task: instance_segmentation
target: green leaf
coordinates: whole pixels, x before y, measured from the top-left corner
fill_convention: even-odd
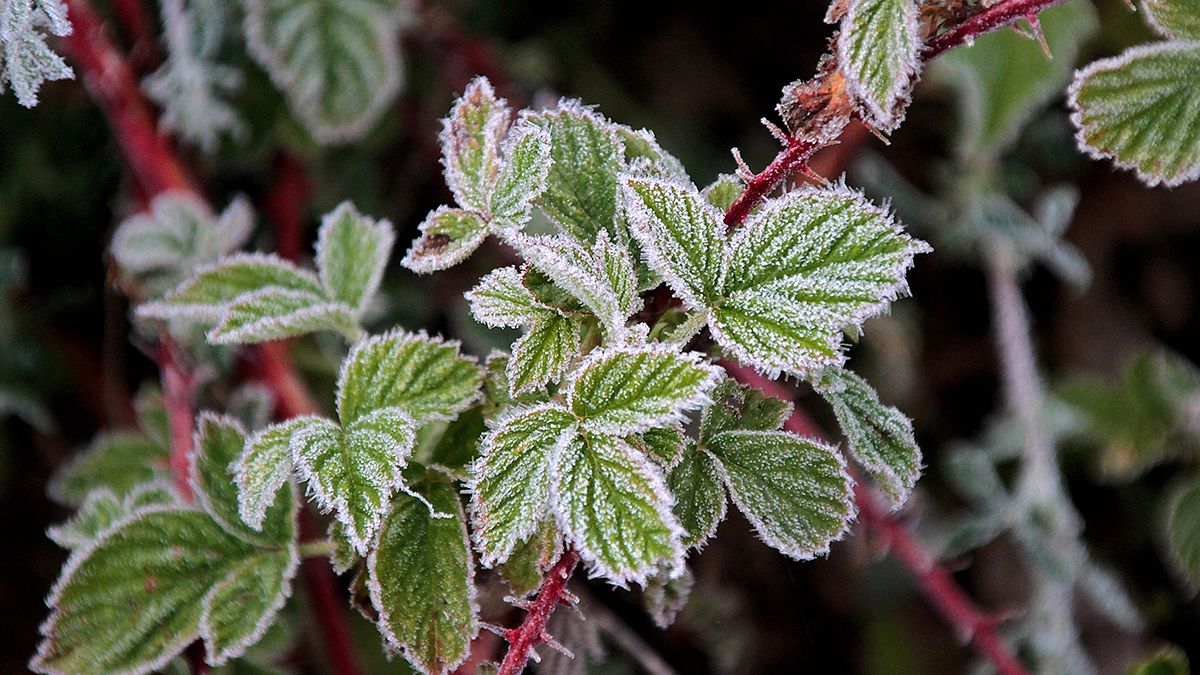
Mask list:
[[[622,439],[610,436],[577,434],[556,449],[556,461],[552,468],[552,507],[564,536],[588,564],[592,575],[602,575],[615,585],[623,586],[631,581],[642,584],[663,565],[673,577],[681,573],[683,564],[682,529],[671,512],[670,494],[656,466],[638,453]]]
[[[1155,653],[1133,665],[1129,671],[1129,675],[1189,675],[1191,671],[1186,653],[1175,645],[1169,645],[1160,649]]]
[[[621,233],[617,231],[617,207],[616,178],[622,167],[622,145],[610,123],[599,115],[575,101],[564,101],[554,110],[527,115],[527,120],[546,129],[550,133],[552,165],[543,191],[538,201],[541,210],[568,234],[583,242],[593,242],[600,230],[608,230],[619,242]]]
[[[906,289],[905,276],[915,254],[931,250],[924,242],[910,238],[885,210],[875,207],[858,192],[839,185],[828,189],[806,188],[790,192],[769,203],[737,232],[730,243],[732,253],[724,300],[715,309],[710,328],[716,341],[740,360],[772,375],[784,373],[801,376],[822,366],[840,363],[843,331],[882,311]]]
[[[1200,89],[1194,85],[1200,78],[1200,42],[1167,42],[1133,47],[1119,56],[1099,60],[1078,71],[1068,93],[1078,144],[1082,151],[1097,159],[1110,158],[1119,167],[1132,170],[1148,185],[1176,186],[1200,177]]]
[[[492,430],[481,441],[481,456],[471,468],[469,487],[475,539],[483,564],[489,567],[507,560],[520,542],[530,536],[547,514],[550,495],[550,467],[554,449],[570,440],[574,435],[575,420],[566,410],[555,404],[544,404],[537,406],[513,409],[494,422]]]
[[[848,439],[851,455],[879,484],[894,510],[906,502],[921,472],[921,451],[915,440],[911,420],[894,407],[881,405],[875,391],[863,378],[848,370],[840,368],[829,368],[818,375],[815,388],[830,403],[840,424]]]
[[[488,200],[488,210],[493,228],[517,228],[528,222],[533,204],[544,188],[552,163],[550,137],[546,131],[526,123],[519,123],[506,143],[503,161]]]
[[[517,546],[505,562],[497,566],[497,570],[505,580],[516,597],[524,597],[534,592],[541,586],[542,580],[562,554],[562,538],[553,520],[546,520],[539,524],[528,538]]]
[[[446,181],[459,205],[479,213],[490,212],[491,194],[499,172],[501,143],[509,129],[511,112],[503,99],[497,98],[489,81],[483,77],[476,77],[456,101],[443,125],[439,138],[441,142]]]
[[[673,578],[665,574],[656,576],[650,579],[644,590],[643,598],[648,612],[655,625],[663,629],[669,627],[686,605],[696,580],[690,569],[685,568],[683,575]]]
[[[470,256],[483,241],[489,232],[488,225],[479,214],[465,210],[442,206],[430,213],[419,227],[421,234],[413,243],[402,262],[405,267],[419,274],[426,274],[452,267]]]
[[[723,214],[702,197],[691,184],[647,179],[626,176],[622,179],[624,203],[630,218],[631,231],[640,243],[651,267],[660,274],[673,291],[691,310],[709,307],[719,299],[727,271],[728,261]]]
[[[242,521],[255,530],[260,529],[277,492],[284,485],[291,474],[290,445],[292,435],[305,425],[319,423],[319,417],[300,417],[266,427],[247,440],[233,467],[238,494],[238,512]]]
[[[664,470],[668,470],[676,465],[680,460],[683,454],[685,439],[683,430],[680,426],[653,428],[625,439],[645,455],[657,461]]]
[[[523,405],[530,405],[547,402],[547,397],[544,391],[532,391],[514,396],[511,392],[507,371],[510,363],[510,356],[498,351],[494,351],[488,356],[486,366],[487,376],[484,383],[484,399],[482,408],[486,416],[491,419],[496,418],[506,410],[514,406]]]
[[[685,532],[681,541],[686,548],[700,548],[714,535],[719,524],[726,515],[727,503],[723,481],[723,471],[720,461],[704,449],[692,446],[685,450],[682,460],[671,470],[668,484],[675,499],[673,510]]]
[[[340,421],[346,426],[363,416],[384,408],[396,408],[412,417],[418,426],[430,420],[449,420],[468,407],[477,397],[482,374],[474,359],[461,355],[458,343],[445,341],[419,333],[415,334],[394,330],[357,343],[343,362],[339,378],[337,403]]]
[[[723,213],[728,210],[744,190],[744,184],[735,175],[723,174],[703,190],[701,194],[708,203]]]
[[[482,278],[476,286],[465,295],[474,318],[481,323],[490,327],[500,327],[513,328],[530,325],[547,316],[560,313],[540,303],[534,295],[524,285],[522,279],[522,271],[515,267],[507,267],[494,270]]]
[[[512,345],[512,356],[509,362],[507,374],[513,396],[544,387],[547,383],[560,381],[567,373],[579,355],[581,343],[580,339],[581,327],[578,319],[549,311],[544,317],[534,322],[526,333]]]
[[[327,420],[311,419],[293,432],[290,445],[297,472],[309,485],[322,509],[334,511],[355,550],[364,555],[388,510],[392,493],[405,487],[401,473],[414,446],[415,429],[411,418],[402,410],[395,408],[380,408],[341,427]]]
[[[1200,7],[1190,0],[1140,0],[1148,23],[1159,33],[1167,39],[1200,40]]]
[[[856,513],[852,491],[853,481],[836,449],[815,441],[784,432],[748,431],[731,431],[715,435],[709,448],[722,464],[732,500],[753,525],[764,542],[792,558],[803,560],[826,554],[831,543],[845,535]]]
[[[148,672],[159,668],[195,639],[204,638],[208,663],[216,666],[238,656],[261,638],[290,594],[290,585],[300,560],[296,549],[295,498],[291,488],[282,489],[261,534],[229,521],[237,506],[228,461],[243,444],[238,426],[208,414],[202,418],[193,461],[193,489],[203,510],[153,503],[154,499],[131,499],[129,504],[149,502],[104,531],[94,543],[78,550],[69,559],[47,602],[54,609],[41,630],[44,639],[30,666],[40,672]]]
[[[343,304],[329,302],[322,296],[303,291],[266,287],[240,296],[226,307],[217,325],[207,333],[207,339],[214,344],[253,344],[325,330],[339,333],[352,340],[361,334],[355,310]]]
[[[752,431],[774,431],[779,429],[792,413],[792,404],[726,378],[717,386],[712,395],[713,403],[704,410],[699,429],[699,443],[706,446],[715,435],[725,431],[747,430]]]
[[[226,307],[244,295],[269,288],[306,294],[319,298],[324,296],[323,288],[316,276],[274,255],[241,253],[229,256],[212,265],[202,268],[191,278],[169,293],[160,301],[144,304],[138,308],[138,314],[145,317],[163,319],[181,318],[202,321],[218,321],[222,319]]]
[[[361,316],[377,290],[382,279],[395,237],[391,223],[386,220],[376,221],[360,214],[348,200],[323,217],[316,247],[316,262],[320,279],[330,298],[354,309],[356,316]]]
[[[700,353],[679,353],[666,344],[654,344],[639,348],[595,350],[588,355],[567,382],[567,398],[573,414],[581,419],[583,428],[591,432],[623,436],[684,421],[687,411],[697,409],[709,402],[708,396],[719,380],[721,369],[706,363]]]
[[[399,498],[388,517],[368,558],[369,588],[372,604],[377,612],[380,631],[393,648],[401,650],[406,659],[422,673],[449,673],[465,660],[469,653],[469,644],[478,632],[477,607],[473,578],[473,568],[466,528],[457,490],[449,481],[429,479],[418,485],[422,497],[439,512],[453,514],[451,518],[432,518],[423,501],[407,496]]]
[[[847,81],[847,87],[863,108],[868,122],[882,131],[890,131],[898,127],[903,118],[903,111],[913,79],[920,69],[919,53],[922,45],[918,22],[918,6],[913,0],[847,0],[837,42],[839,66]]]
[[[98,435],[84,452],[63,467],[51,481],[48,490],[51,497],[62,504],[80,505],[94,489],[107,488],[118,496],[124,496],[138,485],[169,477],[168,463],[169,453],[166,448],[138,433],[130,432],[109,432]]]
[[[632,172],[640,176],[673,180],[688,180],[687,172],[679,160],[660,146],[652,131],[645,129],[634,130],[623,125],[614,124],[613,127],[623,146],[624,157]]]
[[[1166,511],[1166,541],[1169,560],[1178,572],[1193,586],[1200,585],[1200,480],[1191,477],[1174,489],[1168,499]]]
[[[1039,13],[1039,22],[1047,43],[1054,50],[1054,59],[1048,59],[1037,42],[1030,40],[1011,30],[994,31],[977,37],[974,45],[966,49],[956,49],[936,59],[930,66],[932,76],[956,87],[955,100],[959,107],[959,128],[956,136],[959,156],[972,161],[985,162],[993,160],[1010,147],[1031,118],[1062,93],[1085,42],[1098,30],[1096,11],[1089,2],[1070,2]]]
[[[487,429],[481,405],[468,410],[452,421],[448,423],[428,455],[426,464],[440,468],[457,478],[465,478],[467,468],[479,455],[479,441]]]
[[[359,139],[367,133],[383,113],[401,87],[403,74],[398,36],[399,22],[402,16],[401,5],[391,0],[248,0],[245,4],[245,38],[248,51],[267,71],[276,85],[285,92],[291,109],[318,142],[341,143]]]
[[[49,538],[61,547],[68,549],[75,549],[92,543],[105,531],[129,513],[122,499],[107,488],[100,488],[91,492],[75,514],[64,523],[48,528],[46,533]]]

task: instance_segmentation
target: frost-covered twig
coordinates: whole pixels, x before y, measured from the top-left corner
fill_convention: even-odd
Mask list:
[[[560,559],[544,577],[542,585],[533,601],[529,604],[526,616],[519,627],[505,631],[505,636],[509,643],[509,649],[498,670],[498,675],[516,675],[523,671],[534,647],[551,639],[546,632],[547,623],[558,604],[572,602],[566,589],[567,583],[580,559],[579,555],[573,548],[567,548]]]
[[[963,639],[967,641],[1003,675],[1014,675],[1027,672],[996,632],[997,618],[978,608],[955,582],[950,574],[912,535],[903,524],[893,518],[878,496],[860,484],[855,487],[860,520],[880,534],[889,544],[889,550],[910,573],[932,605]],[[725,363],[726,369],[731,376],[745,384],[758,388],[768,395],[789,401],[795,397],[788,387],[776,381],[769,380],[751,368]],[[792,433],[820,437],[826,436],[801,408],[796,407],[783,427]]]
[[[954,48],[964,45],[970,46],[978,36],[1009,26],[1022,19],[1028,20],[1037,32],[1037,16],[1042,11],[1066,0],[1005,0],[983,10],[954,27],[929,39],[922,54],[922,58],[928,61]]]

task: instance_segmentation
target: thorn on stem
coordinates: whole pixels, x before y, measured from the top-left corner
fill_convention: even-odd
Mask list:
[[[791,138],[779,127],[765,117],[764,117],[759,120],[767,129],[771,134],[782,146],[787,147],[791,142]]]
[[[742,157],[739,148],[733,147],[731,152],[737,165],[737,169],[736,173],[739,179],[746,183],[752,181],[754,177],[754,173],[746,163]]]
[[[1021,35],[1027,38],[1037,40],[1041,48],[1047,59],[1053,60],[1053,56],[1049,47],[1037,13],[1032,13],[1024,17],[1029,26],[1027,30],[1014,23],[1013,29]]]
[[[552,649],[562,654],[571,659],[575,658],[573,653],[547,633],[543,632],[540,637],[540,641]]]
[[[796,168],[797,172],[816,184],[823,187],[828,186],[829,182],[825,177],[814,171],[808,163],[806,162],[799,164]]]

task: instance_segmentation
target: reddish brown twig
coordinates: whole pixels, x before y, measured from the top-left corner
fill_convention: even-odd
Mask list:
[[[300,258],[304,243],[304,211],[311,192],[311,184],[304,167],[294,155],[285,151],[279,154],[274,163],[275,180],[263,201],[263,210],[274,225],[273,231],[276,239],[276,252],[286,260],[296,261]]]
[[[533,648],[552,639],[546,632],[546,626],[557,605],[570,603],[566,589],[567,583],[580,559],[578,553],[572,548],[567,548],[560,559],[546,575],[536,597],[529,605],[521,625],[505,632],[505,637],[509,643],[509,648],[498,670],[498,675],[517,675],[523,671]]]
[[[169,460],[172,476],[177,490],[184,502],[190,502],[193,497],[190,479],[191,456],[193,441],[194,412],[192,406],[193,382],[190,374],[179,362],[176,345],[165,333],[160,339],[157,358],[161,373],[164,405],[168,415],[171,443]]]
[[[889,551],[910,573],[930,603],[956,631],[961,639],[967,641],[1003,675],[1023,675],[1027,672],[996,632],[997,619],[977,607],[956,584],[948,571],[937,562],[899,521],[893,518],[878,496],[861,484],[854,487],[860,520],[883,537],[889,546]],[[793,392],[780,382],[769,380],[751,368],[727,362],[724,366],[730,375],[741,382],[759,389],[768,395],[791,402],[794,398]],[[785,429],[799,435],[827,439],[827,435],[798,405],[785,423]]]

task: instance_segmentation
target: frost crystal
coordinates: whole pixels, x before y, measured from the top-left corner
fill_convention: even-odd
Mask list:
[[[73,78],[73,72],[61,57],[48,47],[44,30],[55,36],[68,36],[72,31],[65,5],[59,0],[0,0],[0,73],[0,93],[4,88],[4,82],[8,82],[21,105],[31,108],[38,103],[37,95],[43,81]]]

